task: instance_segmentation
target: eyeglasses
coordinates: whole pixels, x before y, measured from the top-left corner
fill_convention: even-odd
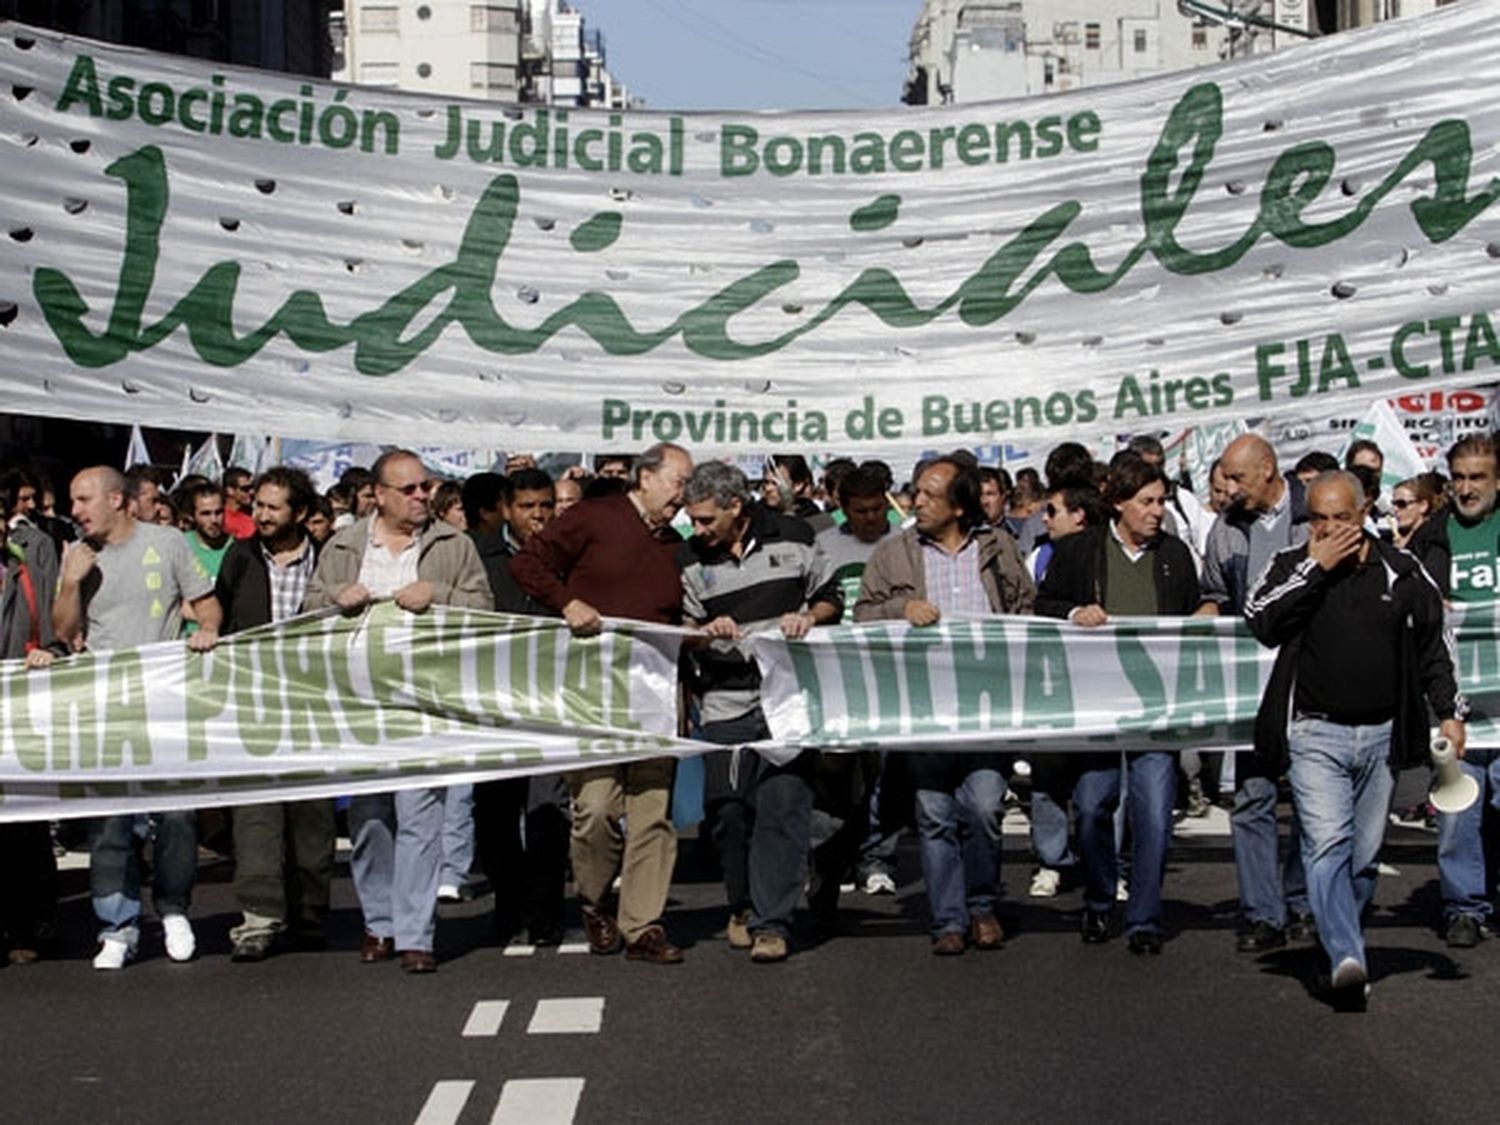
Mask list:
[[[423,481],[401,485],[394,485],[381,482],[380,487],[394,490],[399,492],[406,497],[410,497],[419,492],[425,495],[433,491],[434,483],[430,481]]]
[[[1417,503],[1417,500],[1397,499],[1392,500],[1392,506],[1397,509],[1402,510]]]

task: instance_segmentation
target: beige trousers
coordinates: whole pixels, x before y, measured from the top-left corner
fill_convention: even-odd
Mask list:
[[[660,921],[667,900],[677,852],[677,833],[668,815],[676,760],[668,758],[587,769],[566,775],[573,803],[570,853],[577,889],[585,909],[603,910],[616,874],[622,876],[617,921],[626,942],[633,942],[651,925]],[[627,823],[624,833],[619,825],[622,815]]]

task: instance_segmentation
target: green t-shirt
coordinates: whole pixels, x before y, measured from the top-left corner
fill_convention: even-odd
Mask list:
[[[1450,595],[1453,600],[1461,602],[1487,601],[1500,596],[1497,579],[1500,575],[1500,563],[1497,559],[1497,543],[1500,539],[1500,511],[1496,511],[1476,524],[1464,525],[1455,514],[1450,514],[1447,530],[1451,552],[1450,575]]]
[[[184,532],[187,543],[204,574],[210,579],[216,579],[224,557],[235,540],[228,536],[219,548],[211,548],[205,544],[196,530]]]

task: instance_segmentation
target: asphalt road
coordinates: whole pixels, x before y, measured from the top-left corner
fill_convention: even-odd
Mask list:
[[[1,1119],[19,1122],[498,1122],[922,1122],[1199,1120],[1256,1123],[1352,1121],[1468,1121],[1484,1117],[1496,1086],[1484,1044],[1494,1033],[1500,977],[1496,942],[1453,953],[1436,936],[1435,837],[1393,829],[1384,858],[1400,872],[1382,879],[1369,934],[1375,988],[1367,1014],[1336,1014],[1310,991],[1316,960],[1310,945],[1258,957],[1234,953],[1234,874],[1226,835],[1179,839],[1168,876],[1168,920],[1175,934],[1161,957],[1133,957],[1120,940],[1097,948],[1079,942],[1077,892],[1044,901],[1024,898],[1030,866],[1021,837],[1007,837],[1007,947],[943,960],[929,955],[915,846],[904,847],[898,897],[845,894],[842,931],[826,940],[805,939],[787,964],[758,966],[714,936],[723,924],[718,891],[686,842],[669,927],[689,955],[680,967],[649,966],[572,951],[503,949],[487,944],[487,900],[443,909],[437,975],[409,978],[392,965],[358,965],[359,920],[345,872],[337,883],[330,949],[242,965],[229,962],[227,932],[235,917],[227,863],[206,865],[193,910],[201,954],[192,965],[167,962],[156,926],[145,933],[141,960],[119,974],[92,971],[86,900],[77,895],[64,905],[64,950],[48,962],[0,971]]]

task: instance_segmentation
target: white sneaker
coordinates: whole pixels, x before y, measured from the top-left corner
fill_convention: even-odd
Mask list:
[[[1029,890],[1030,897],[1045,898],[1056,897],[1059,891],[1060,883],[1060,872],[1056,869],[1044,867],[1039,867],[1033,875]]]
[[[168,957],[175,962],[186,962],[192,959],[196,950],[196,940],[191,924],[184,914],[174,913],[162,917],[165,945]]]
[[[874,896],[881,895],[894,895],[897,890],[896,884],[891,876],[883,872],[873,872],[866,879],[864,885],[864,893]]]
[[[460,889],[456,884],[441,884],[438,889],[437,895],[438,901],[448,903],[459,903],[462,899]]]
[[[1117,902],[1128,902],[1129,898],[1129,891],[1128,882],[1124,877],[1117,879],[1116,896]]]
[[[135,958],[136,942],[125,936],[110,934],[102,937],[99,951],[93,960],[93,967],[98,970],[119,970]]]

